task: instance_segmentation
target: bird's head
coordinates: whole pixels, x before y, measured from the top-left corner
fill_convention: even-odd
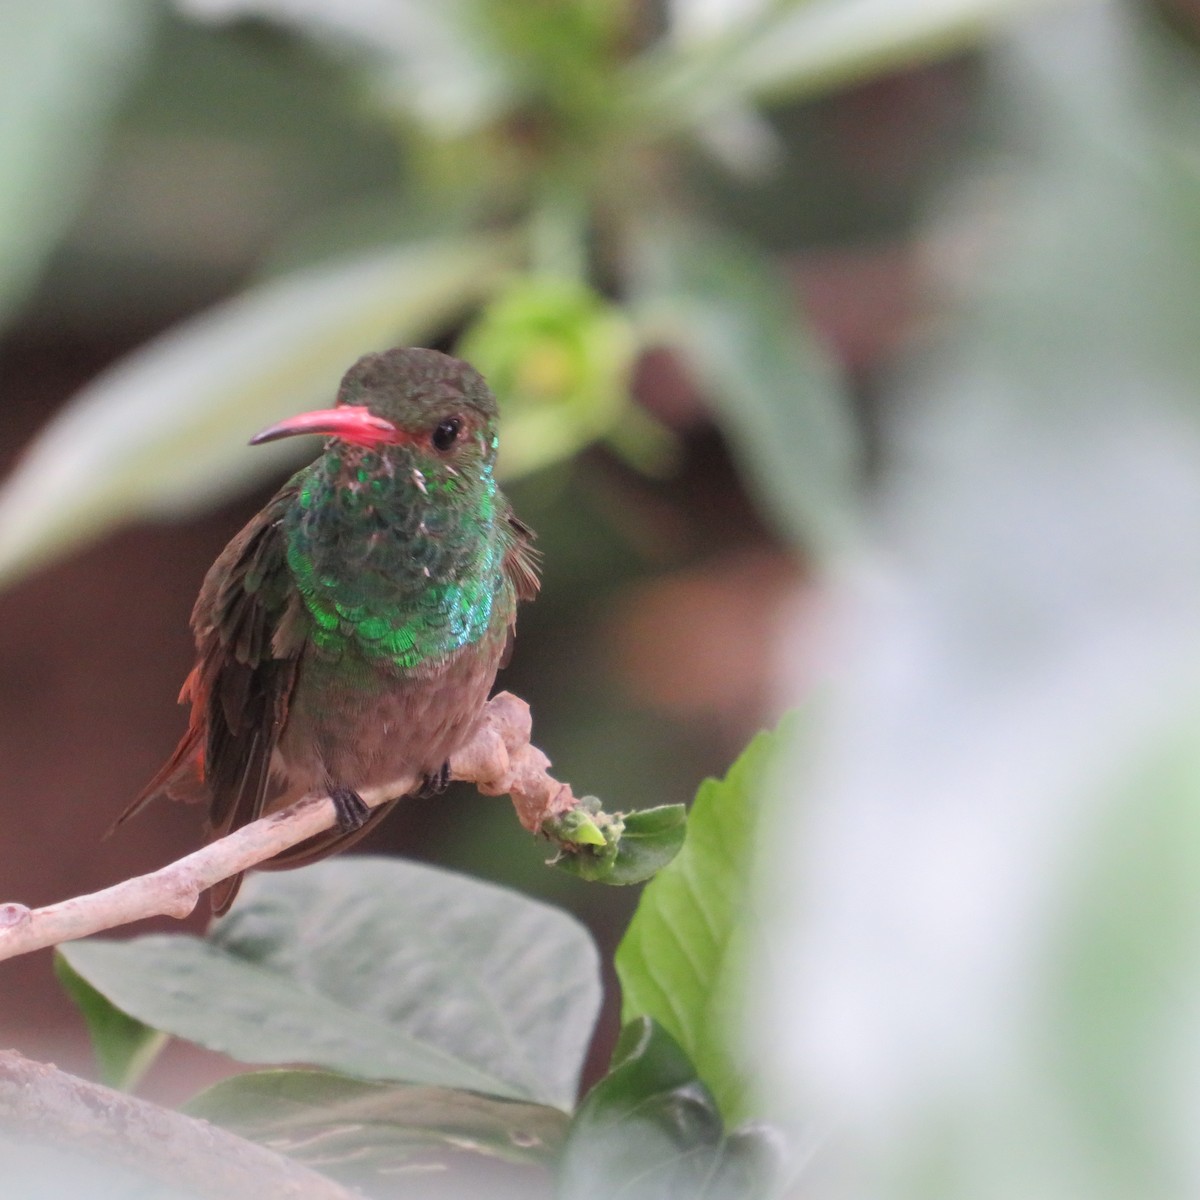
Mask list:
[[[323,434],[386,456],[390,446],[419,463],[462,470],[475,466],[490,466],[496,455],[497,404],[483,378],[467,363],[433,350],[418,348],[396,348],[361,357],[343,376],[334,407],[301,414],[267,428],[250,440],[254,445],[302,434]]]

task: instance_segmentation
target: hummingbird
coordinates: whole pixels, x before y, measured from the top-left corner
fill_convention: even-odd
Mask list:
[[[493,477],[498,444],[496,401],[481,375],[465,362],[426,348],[394,348],[360,357],[342,378],[334,407],[293,416],[256,434],[251,445],[313,432],[329,437],[320,456],[296,473],[227,545],[206,574],[190,619],[198,656],[178,699],[191,705],[189,724],[174,752],[117,821],[119,825],[160,795],[207,803],[210,842],[305,795],[328,794],[337,810],[337,825],[263,864],[268,869],[296,868],[344,849],[372,829],[403,796],[369,809],[359,793],[413,775],[422,781],[414,795],[424,798],[446,788],[450,756],[469,739],[512,642],[518,601],[534,599],[539,587],[539,562],[531,530],[516,517]],[[228,911],[242,882],[240,874],[213,887],[210,898],[216,916]]]

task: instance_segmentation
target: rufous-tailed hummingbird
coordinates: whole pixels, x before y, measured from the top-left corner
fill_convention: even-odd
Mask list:
[[[338,825],[264,864],[277,869],[303,865],[343,849],[380,821],[397,800],[368,809],[358,792],[416,775],[425,795],[446,786],[448,757],[470,737],[512,639],[517,601],[534,597],[540,584],[531,531],[514,516],[494,479],[498,407],[483,378],[467,364],[432,350],[402,347],[364,356],[344,374],[334,407],[288,419],[256,435],[253,445],[308,432],[330,435],[321,456],[293,476],[229,544],[208,571],[191,616],[198,659],[184,684],[179,701],[191,703],[191,722],[173,754],[119,820],[123,821],[159,795],[207,802],[209,837],[217,838],[308,793],[333,796]],[[226,912],[241,885],[239,875],[212,889],[213,911]]]

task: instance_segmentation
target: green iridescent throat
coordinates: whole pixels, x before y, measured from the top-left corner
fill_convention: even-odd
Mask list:
[[[481,463],[477,477],[468,479],[447,470],[422,472],[409,455],[385,460],[375,453],[359,453],[350,461],[331,449],[299,475],[299,495],[285,518],[288,564],[314,625],[310,638],[316,648],[338,658],[349,652],[411,671],[481,639],[489,629],[498,594],[507,584],[503,571],[504,548],[496,524],[496,487],[490,460]]]

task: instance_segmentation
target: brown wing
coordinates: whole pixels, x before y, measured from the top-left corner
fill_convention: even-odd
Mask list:
[[[505,514],[506,526],[510,534],[503,562],[503,570],[513,585],[518,602],[534,600],[540,589],[540,554],[532,544],[536,536],[533,530],[510,511]],[[505,644],[499,662],[501,670],[508,665],[512,654],[515,637],[515,609],[508,627]]]
[[[530,601],[535,599],[540,589],[540,569],[541,555],[533,544],[537,534],[510,511],[506,515],[507,525],[511,533],[508,547],[503,562],[503,568],[514,585],[518,601]]]
[[[284,724],[308,625],[287,569],[281,520],[297,489],[294,479],[232,540],[207,573],[191,617],[199,657],[180,695],[192,705],[189,727],[171,757],[117,821],[122,823],[159,795],[208,800],[210,841],[259,817],[267,800],[272,755]],[[223,912],[231,902],[241,881],[239,876],[212,889],[214,911]]]

